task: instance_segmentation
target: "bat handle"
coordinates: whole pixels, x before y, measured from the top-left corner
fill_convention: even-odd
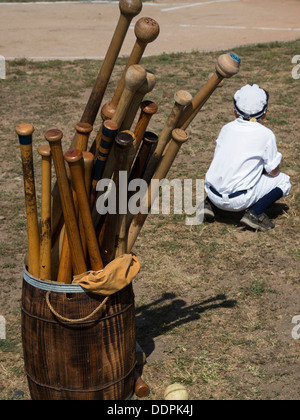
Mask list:
[[[150,393],[150,389],[149,387],[136,370],[135,371],[135,385],[134,387],[135,393],[137,397],[142,398],[147,397]]]
[[[87,148],[89,137],[93,129],[93,126],[88,123],[80,122],[78,123],[77,123],[75,128],[76,130],[76,143],[73,148],[83,151],[82,152],[87,150]]]
[[[51,250],[52,246],[51,233],[51,152],[49,144],[43,144],[38,148],[38,152],[42,158],[42,188],[41,211],[41,230],[40,253],[40,278],[46,280],[52,280],[51,259]]]
[[[153,115],[157,113],[158,109],[158,107],[154,102],[150,101],[145,101],[140,104],[141,109],[141,113],[135,129],[134,133],[136,137],[138,145],[140,144],[143,138],[151,119]]]

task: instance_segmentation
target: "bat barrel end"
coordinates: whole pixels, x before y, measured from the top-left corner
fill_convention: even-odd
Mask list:
[[[172,136],[173,140],[179,143],[184,143],[188,140],[188,136],[185,130],[178,128],[177,128],[172,131]]]
[[[48,130],[45,134],[45,138],[49,143],[53,143],[61,141],[63,137],[63,134],[61,130],[57,129],[50,129],[52,130]]]
[[[93,126],[91,124],[82,122],[80,122],[76,124],[76,131],[81,134],[88,134],[92,132],[93,130]]]
[[[218,59],[216,67],[217,72],[223,77],[226,78],[230,78],[235,75],[239,72],[240,65],[241,63],[241,59],[236,53],[232,52],[230,53],[221,55]]]
[[[38,147],[38,153],[43,157],[50,157],[51,153],[51,151],[50,147],[48,143],[45,143]]]
[[[120,0],[119,5],[120,10],[123,15],[132,17],[132,18],[136,16],[141,12],[143,4],[142,5],[142,0]]]
[[[83,154],[80,150],[76,149],[69,149],[64,155],[64,159],[69,163],[75,163],[81,160],[83,156]]]
[[[176,103],[182,106],[186,106],[190,104],[192,101],[192,95],[188,92],[184,90],[180,90],[175,93],[175,97],[174,98]]]
[[[143,43],[147,44],[152,42],[156,40],[160,32],[160,28],[158,23],[153,19],[149,17],[144,17],[140,19],[136,22],[135,29],[135,34],[138,40]]]
[[[16,127],[16,131],[19,136],[29,136],[33,134],[34,130],[34,126],[31,124],[25,123],[21,123]]]

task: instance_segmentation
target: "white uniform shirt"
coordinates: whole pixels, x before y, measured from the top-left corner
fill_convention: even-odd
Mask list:
[[[234,121],[224,126],[221,131],[218,138],[213,160],[209,169],[206,175],[206,186],[211,186],[221,194],[231,194],[238,191],[247,190],[255,186],[261,178],[264,168],[268,174],[276,169],[280,163],[283,155],[277,151],[276,138],[273,132],[259,123],[246,121],[239,118]]]

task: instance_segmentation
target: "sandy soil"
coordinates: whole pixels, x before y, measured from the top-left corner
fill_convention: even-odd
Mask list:
[[[147,47],[146,55],[152,55],[175,52],[206,51],[229,49],[242,45],[273,41],[287,41],[300,39],[300,26],[299,22],[300,8],[300,0],[216,0],[208,1],[186,0],[179,2],[172,0],[160,0],[153,2],[144,3],[142,13],[133,20],[120,55],[129,55],[135,41],[134,24],[140,17],[148,16],[158,21],[161,31],[159,38]],[[9,58],[93,58],[104,57],[106,52],[119,16],[118,2],[89,4],[68,2],[70,3],[36,4],[27,3],[19,4],[10,4],[0,3],[0,55]]]

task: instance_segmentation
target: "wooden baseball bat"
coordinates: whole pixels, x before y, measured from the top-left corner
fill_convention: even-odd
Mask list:
[[[156,149],[149,160],[147,167],[145,171],[144,178],[149,185],[151,179],[162,156],[164,151],[172,136],[172,131],[177,127],[180,116],[184,109],[186,107],[192,102],[192,96],[188,91],[180,90],[175,93],[175,103],[171,112],[169,116],[159,137]]]
[[[93,130],[93,126],[88,123],[81,122],[77,123],[75,128],[77,133],[76,139],[77,138],[76,144],[76,148],[79,150],[83,151],[87,151],[88,142],[90,135]]]
[[[90,195],[91,185],[92,176],[94,164],[94,156],[91,152],[83,151],[82,154],[84,165],[84,178],[86,190],[88,196]]]
[[[128,165],[128,153],[134,141],[133,136],[127,132],[121,132],[116,136],[115,143],[116,147],[113,149],[116,156],[115,162],[116,162],[114,175],[113,179],[115,187],[116,197],[116,214],[109,213],[106,218],[105,227],[105,232],[102,247],[102,253],[105,264],[107,264],[115,258],[115,253],[118,246],[120,250],[119,239],[120,229],[124,218],[127,214],[127,207],[120,215],[120,203],[122,200],[122,206],[126,200],[126,208],[127,206],[127,199],[124,198],[124,192],[127,192],[127,180],[122,179],[122,187],[126,182],[126,191],[120,187],[120,171],[127,171]]]
[[[54,186],[52,193],[52,225],[53,235],[52,242],[55,243],[59,234],[62,236],[64,235],[64,231],[62,229],[62,212],[60,200],[59,191],[57,183]],[[93,128],[92,124],[80,122],[75,125],[76,134],[73,141],[74,147],[82,151],[87,151],[88,141]],[[67,171],[68,179],[70,176],[69,171],[67,166]]]
[[[193,99],[189,106],[187,106],[180,117],[177,126],[185,130],[187,129],[190,124],[207,101],[215,90],[225,78],[230,78],[237,74],[239,71],[241,60],[234,52],[228,54],[224,54],[219,57],[216,64],[216,70],[205,85]]]
[[[134,179],[143,178],[146,167],[149,160],[154,150],[154,148],[157,144],[158,140],[158,136],[155,133],[147,131],[149,132],[145,132],[141,147],[137,155],[129,177],[129,182]]]
[[[136,16],[142,11],[142,0],[120,0],[119,4],[120,14],[119,20],[101,68],[82,116],[81,118],[81,122],[86,122],[93,125],[97,115],[105,92],[115,65],[117,59],[123,43],[132,20]],[[77,144],[72,144],[73,148]]]
[[[135,119],[137,113],[144,98],[146,94],[150,93],[154,88],[156,84],[156,76],[152,72],[146,71],[146,79],[142,86],[138,89],[133,98],[124,120],[120,129],[120,131],[130,130]]]
[[[89,123],[78,123],[76,126],[78,146],[83,152],[85,168],[85,180],[86,188],[90,188],[91,173],[93,166],[93,154],[86,152],[88,141],[88,139],[93,128]],[[71,284],[72,280],[72,264],[70,251],[68,237],[65,228],[61,230],[60,240],[62,244],[61,249],[59,266],[58,269],[57,282],[62,283]],[[77,217],[83,252],[86,261],[87,253],[87,247],[85,235],[81,216],[80,216],[78,208],[78,202],[76,194],[72,187],[72,193],[75,211]]]
[[[116,122],[121,126],[123,122],[132,100],[134,96],[137,91],[144,83],[146,79],[147,75],[145,68],[137,64],[129,67],[126,73],[125,82],[125,86],[113,116],[112,115],[112,120]]]
[[[132,99],[135,93],[144,82],[146,79],[146,70],[142,66],[138,65],[132,65],[127,71],[125,81],[125,87],[112,120],[116,122],[120,126],[121,126]],[[105,168],[103,174],[103,178],[108,179],[112,177],[115,167],[116,161],[115,152],[114,154],[115,142],[112,147],[111,151],[106,162]]]
[[[130,253],[147,218],[149,212],[159,192],[159,186],[155,183],[153,188],[150,182],[147,192],[142,201],[142,208],[145,209],[145,212],[137,214],[133,219],[129,229],[128,236],[127,252]],[[167,152],[165,153],[160,161],[153,177],[153,180],[157,180],[160,181],[166,177],[181,147],[188,139],[188,137],[185,131],[180,129],[174,129],[172,133],[172,138],[169,145]]]
[[[141,146],[139,151],[137,155],[129,177],[128,183],[135,179],[143,179],[144,173],[150,158],[157,144],[158,140],[158,136],[154,133],[150,132],[146,132]],[[126,224],[128,230],[131,223],[135,215],[128,213]],[[128,198],[128,202],[134,193],[129,191]]]
[[[51,152],[57,177],[57,181],[60,193],[62,209],[68,238],[74,275],[78,275],[87,271],[87,269],[79,231],[74,203],[67,175],[63,154],[61,141],[63,137],[63,133],[57,129],[53,129],[46,132],[45,137],[49,143],[51,148]]]
[[[72,260],[70,248],[68,238],[67,232],[65,230],[63,238],[61,254],[58,269],[57,278],[57,282],[60,283],[71,284],[72,282]]]
[[[145,101],[140,104],[141,111],[134,133],[136,137],[138,145],[142,142],[144,135],[147,129],[152,117],[157,113],[158,109],[158,107],[154,102],[150,101]]]
[[[148,44],[154,41],[158,37],[160,30],[158,23],[154,20],[147,17],[143,17],[136,22],[135,29],[136,41],[126,66],[124,70],[121,78],[111,101],[103,106],[101,110],[101,113],[103,120],[112,119],[125,87],[125,82],[126,74],[128,70],[131,66],[139,63]]]
[[[27,220],[28,254],[28,270],[34,277],[39,278],[40,256],[40,237],[38,221],[37,206],[33,160],[32,139],[34,128],[31,124],[22,123],[15,128],[18,135],[21,153],[22,165],[24,182],[25,202]]]
[[[42,158],[42,177],[41,200],[41,226],[40,249],[40,269],[39,278],[46,280],[52,280],[52,266],[51,251],[52,247],[51,232],[51,152],[49,143],[42,145],[37,149]]]
[[[84,179],[84,169],[82,152],[77,149],[73,149],[66,152],[64,156],[65,160],[68,162],[76,195],[84,229],[87,246],[92,270],[97,271],[103,269],[103,264],[102,260],[92,219],[89,202]]]
[[[103,98],[112,73],[121,48],[132,20],[136,16],[142,11],[142,0],[120,0],[119,4],[120,14],[119,20],[99,73],[80,121],[93,125],[99,110]],[[53,196],[52,203],[52,232],[55,240],[61,228],[61,208],[60,197],[57,184],[53,187],[52,196]],[[77,132],[72,141],[70,148],[77,148]]]
[[[150,389],[149,387],[136,370],[135,371],[135,385],[134,387],[135,393],[137,397],[142,398],[147,397],[150,393]]]

